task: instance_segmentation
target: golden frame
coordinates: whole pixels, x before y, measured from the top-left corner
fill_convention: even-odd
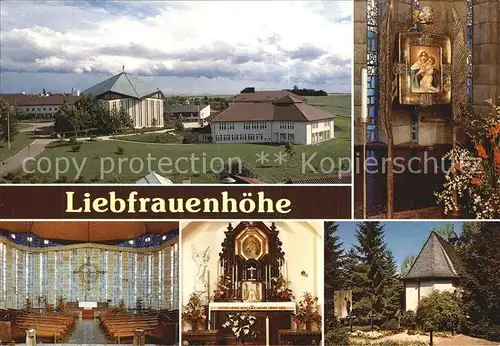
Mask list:
[[[263,286],[262,282],[256,281],[252,281],[248,280],[250,281],[244,281],[241,283],[242,299],[243,302],[260,302],[264,300],[263,293],[264,293]]]
[[[243,231],[239,233],[235,240],[235,254],[240,256],[247,260],[258,260],[269,253],[269,244],[268,239],[265,233],[261,230],[253,226],[249,226],[251,227],[246,227]]]
[[[449,36],[433,34],[425,32],[398,33],[399,51],[399,63],[403,68],[399,72],[399,103],[405,105],[413,105],[428,106],[436,104],[449,104],[451,101],[451,71],[452,55],[451,40]]]

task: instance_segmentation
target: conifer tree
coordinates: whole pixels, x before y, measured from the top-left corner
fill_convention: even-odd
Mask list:
[[[462,274],[464,278],[462,285],[461,299],[467,318],[465,324],[466,330],[470,335],[500,342],[500,226],[499,222],[494,223],[467,223],[463,226],[461,238],[463,244],[459,249],[463,264]]]

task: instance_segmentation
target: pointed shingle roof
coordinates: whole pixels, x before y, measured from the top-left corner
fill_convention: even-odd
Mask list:
[[[404,279],[441,278],[459,278],[462,265],[459,255],[452,245],[447,242],[435,232],[431,232],[427,240],[408,273]]]
[[[122,72],[83,91],[83,94],[90,94],[97,97],[108,92],[112,92],[131,97],[140,99],[160,91],[158,89],[135,77]]]

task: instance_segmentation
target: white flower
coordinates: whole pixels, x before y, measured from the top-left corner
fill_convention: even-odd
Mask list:
[[[249,334],[249,330],[247,329],[245,329],[244,332],[245,335]]]
[[[236,333],[238,329],[237,327],[233,327],[232,329],[233,333]]]

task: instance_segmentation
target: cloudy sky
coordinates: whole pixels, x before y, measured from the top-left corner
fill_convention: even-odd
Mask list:
[[[217,2],[205,1],[100,2],[36,1],[1,1],[1,40],[0,93],[18,92],[39,93],[42,88],[54,92],[68,92],[73,88],[83,90],[121,71],[124,64],[126,72],[140,76],[168,94],[233,94],[248,86],[253,86],[261,90],[277,90],[294,86],[321,89],[331,92],[351,92],[351,67],[353,47],[352,21],[352,2],[343,0],[313,1],[221,1]]]

